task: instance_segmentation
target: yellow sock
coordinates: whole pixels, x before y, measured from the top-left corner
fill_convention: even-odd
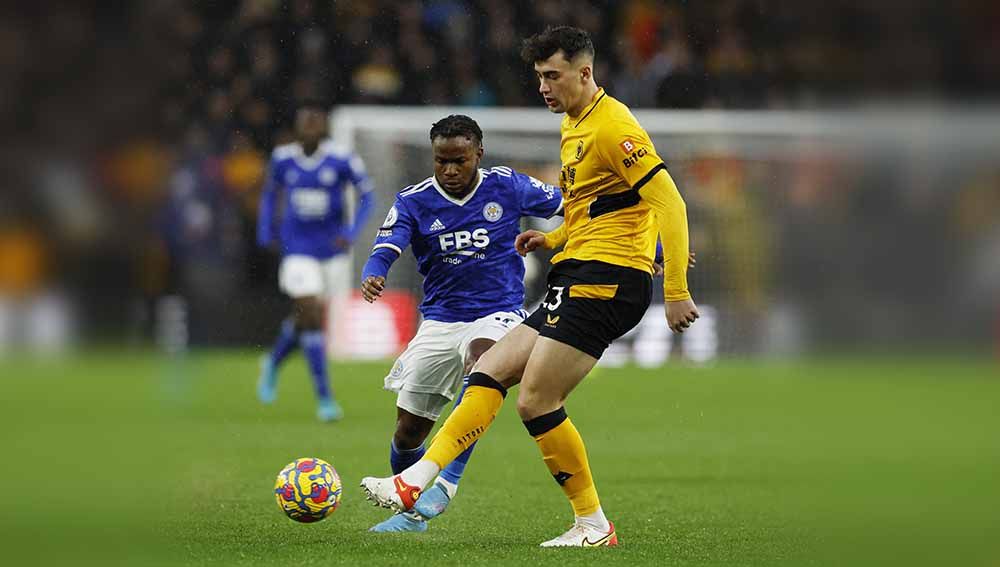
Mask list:
[[[493,421],[503,402],[504,396],[499,389],[470,384],[466,390],[461,401],[447,419],[435,436],[423,459],[432,460],[441,470],[483,435]]]
[[[526,425],[540,448],[544,461],[550,472],[562,488],[569,500],[576,516],[583,516],[596,512],[600,506],[598,495],[592,477],[584,443],[578,431],[562,409],[529,421]],[[560,417],[564,418],[556,426],[541,433],[536,434],[540,426],[545,427],[544,419],[551,423]]]

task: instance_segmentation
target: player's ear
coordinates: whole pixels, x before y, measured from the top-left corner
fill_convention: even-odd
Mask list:
[[[483,157],[484,153],[484,147],[481,143],[477,150],[476,155],[477,153],[477,158],[480,159]]]
[[[586,63],[581,66],[580,71],[580,76],[583,82],[587,82],[592,76],[592,63]]]

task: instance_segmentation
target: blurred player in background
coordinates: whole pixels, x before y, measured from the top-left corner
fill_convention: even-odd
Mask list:
[[[699,316],[687,287],[688,234],[685,204],[648,136],[625,105],[606,94],[593,77],[594,48],[586,31],[565,26],[549,29],[523,42],[522,57],[534,66],[545,103],[551,112],[565,113],[561,128],[561,187],[565,210],[565,223],[552,232],[527,231],[516,238],[517,252],[564,246],[552,260],[546,299],[532,315],[500,340],[476,364],[461,404],[451,413],[422,459],[393,478],[363,478],[361,487],[377,504],[399,510],[411,509],[425,487],[448,464],[484,434],[499,411],[508,388],[521,383],[516,407],[524,425],[539,446],[544,462],[570,502],[576,520],[566,533],[540,544],[544,547],[593,547],[618,545],[617,531],[602,511],[582,438],[562,408],[566,398],[594,366],[610,343],[638,324],[651,302],[656,238],[659,233],[664,249],[664,291],[668,326],[681,333]]]
[[[329,121],[326,106],[312,100],[299,106],[295,118],[296,143],[275,147],[261,200],[257,234],[258,245],[280,252],[279,284],[282,291],[293,299],[293,313],[283,322],[273,350],[263,360],[257,395],[264,404],[275,401],[279,366],[297,347],[301,347],[308,363],[318,401],[318,418],[323,421],[338,420],[344,415],[330,388],[325,349],[324,318],[325,300],[349,274],[349,257],[345,254],[363,227],[374,206],[374,193],[360,157],[339,149],[327,138]],[[360,196],[353,219],[346,219],[344,192],[349,183]],[[277,220],[278,190],[283,190],[283,207]]]
[[[479,357],[528,315],[524,310],[524,262],[513,248],[522,216],[549,218],[561,211],[561,198],[556,188],[506,167],[478,168],[484,152],[482,131],[474,120],[464,115],[451,115],[433,124],[430,133],[434,159],[434,175],[400,192],[381,227],[362,276],[362,295],[372,303],[382,294],[390,265],[411,245],[423,281],[424,299],[420,307],[424,321],[385,379],[385,388],[397,392],[397,424],[391,444],[390,465],[396,475],[424,456],[423,442]],[[473,447],[469,446],[439,473],[432,487],[424,492],[411,512],[397,514],[371,529],[377,532],[426,530],[426,520],[441,514],[453,497]]]

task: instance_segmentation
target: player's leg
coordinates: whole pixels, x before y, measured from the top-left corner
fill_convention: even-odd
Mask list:
[[[481,356],[469,377],[469,385],[460,404],[451,414],[435,436],[426,454],[422,459],[399,475],[388,478],[365,477],[360,484],[374,504],[399,510],[407,510],[413,507],[421,492],[440,472],[447,465],[478,440],[486,431],[498,412],[508,387],[518,384],[538,331],[524,325],[518,325]]]
[[[424,320],[402,354],[398,357],[384,381],[384,389],[397,393],[397,420],[391,444],[390,465],[394,474],[401,472],[420,459],[424,453],[424,442],[431,429],[450,400],[461,377],[462,367],[460,344],[462,330],[469,323],[447,323],[431,320]]]
[[[276,390],[278,378],[278,371],[282,362],[298,347],[299,334],[294,317],[290,315],[282,323],[277,337],[271,351],[262,357],[260,376],[258,382],[258,397],[262,403],[272,403],[276,398]]]
[[[518,411],[527,429],[538,445],[547,467],[569,500],[575,515],[574,526],[564,534],[541,545],[546,546],[592,546],[617,545],[617,537],[613,527],[604,515],[593,480],[583,440],[563,407],[565,399],[593,367],[612,341],[626,333],[639,322],[648,307],[651,296],[651,278],[647,273],[596,262],[584,262],[556,266],[552,271],[560,275],[550,279],[550,294],[540,308],[527,321],[538,326],[540,334],[525,369],[518,398]]]
[[[583,439],[567,415],[563,405],[569,394],[589,372],[597,362],[597,358],[574,347],[544,336],[539,338],[526,367],[517,402],[518,412],[526,428],[538,445],[546,466],[569,500],[575,515],[575,524],[589,529],[580,534],[589,541],[612,543],[613,531],[602,510],[591,472]],[[581,543],[563,542],[558,538],[546,543],[552,545],[578,545]],[[576,533],[568,534],[575,539]]]
[[[400,472],[418,460],[424,453],[423,443],[440,413],[450,400],[440,394],[414,393],[402,389],[397,402],[397,427],[391,443],[390,463],[394,474]],[[380,533],[422,532],[427,530],[427,519],[412,511],[396,514],[372,527],[369,531]]]
[[[318,403],[317,417],[322,421],[332,421],[342,418],[343,412],[332,393],[327,369],[326,342],[324,329],[324,303],[319,296],[298,297],[294,304],[296,316],[300,329],[300,345],[306,358],[312,379]]]
[[[269,354],[265,355],[261,362],[261,370],[257,390],[260,401],[264,403],[272,403],[276,398],[279,365],[299,347],[300,331],[294,308],[287,318],[282,322],[277,339]],[[317,280],[315,270],[310,268],[310,258],[296,255],[283,257],[279,269],[279,287],[282,292],[294,298],[317,293],[321,286],[321,281]]]
[[[397,405],[397,413],[396,428],[391,442],[390,459],[390,466],[394,474],[398,474],[419,460],[425,452],[424,441],[433,427],[435,420],[426,418],[411,412]],[[400,403],[411,407],[416,401],[403,401],[420,396],[406,392],[400,392]]]
[[[391,446],[390,463],[393,473],[397,474],[419,460],[424,454],[423,443],[433,426],[448,403],[461,377],[462,361],[459,347],[463,330],[469,323],[444,323],[426,319],[421,325],[417,333],[397,360],[385,380],[385,388],[397,392],[397,422]],[[399,514],[373,527],[371,531],[382,532],[423,531],[427,529],[423,519],[412,515]]]
[[[431,519],[443,513],[457,493],[459,484],[476,444],[473,443],[446,466],[440,472],[429,489],[424,491],[414,505],[414,511],[425,519]],[[484,337],[476,337],[471,340],[466,350],[463,372],[464,376],[461,389],[456,397],[455,405],[456,409],[461,403],[469,384],[468,376],[479,359],[486,351],[496,343],[496,339]],[[487,335],[495,335],[488,331],[480,331],[474,334]],[[505,329],[496,333],[498,339],[507,330]]]

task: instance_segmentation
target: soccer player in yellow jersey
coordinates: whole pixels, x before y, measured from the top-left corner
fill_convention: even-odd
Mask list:
[[[659,234],[664,250],[664,275],[667,324],[680,334],[699,317],[687,287],[688,243],[686,212],[683,200],[649,138],[627,107],[599,88],[593,75],[594,48],[586,31],[566,26],[547,29],[523,42],[522,58],[533,64],[546,105],[553,112],[564,113],[561,129],[561,187],[565,212],[565,223],[550,233],[528,231],[519,235],[514,245],[522,255],[538,248],[564,247],[552,260],[546,299],[532,315],[488,350],[475,365],[463,400],[442,426],[422,460],[392,478],[363,478],[362,487],[374,503],[399,510],[410,509],[420,493],[439,471],[484,434],[501,406],[509,388],[520,383],[516,410],[539,447],[545,464],[570,501],[576,519],[567,533],[540,544],[545,547],[589,547],[617,545],[617,533],[601,509],[582,438],[562,408],[566,398],[590,371],[611,342],[637,325],[650,304],[656,239]]]

